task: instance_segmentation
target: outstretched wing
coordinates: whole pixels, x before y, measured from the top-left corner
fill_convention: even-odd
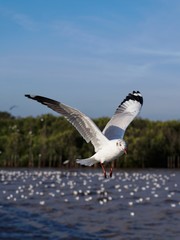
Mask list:
[[[82,113],[78,110],[66,105],[52,99],[47,98],[42,96],[32,95],[26,94],[28,95],[24,95],[29,98],[37,101],[47,106],[57,112],[63,115],[78,131],[86,141],[87,142],[91,142],[95,148],[95,152],[102,148],[103,145],[107,144],[108,140],[102,133],[100,130],[91,119],[84,114]]]
[[[143,98],[140,92],[138,91],[132,91],[134,92],[130,93],[129,94],[121,103],[118,107],[110,121],[108,122],[103,131],[103,134],[109,139],[116,139],[123,138],[125,131],[128,126],[132,121],[139,113],[143,104]]]

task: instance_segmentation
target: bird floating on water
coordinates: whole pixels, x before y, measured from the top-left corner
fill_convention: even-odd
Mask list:
[[[95,154],[89,158],[83,159],[77,159],[76,162],[82,165],[91,166],[97,163],[100,163],[105,179],[107,176],[106,171],[104,167],[104,163],[110,162],[116,159],[126,153],[127,147],[126,143],[123,139],[125,131],[128,126],[139,113],[143,104],[143,97],[139,91],[134,91],[128,94],[118,107],[110,120],[107,124],[102,132],[90,118],[83,113],[78,110],[64,104],[58,101],[48,98],[42,96],[26,94],[25,96],[29,98],[37,101],[45,105],[64,116],[77,130],[86,141],[87,143],[91,142],[94,146]],[[112,177],[113,168],[111,167],[109,176]]]

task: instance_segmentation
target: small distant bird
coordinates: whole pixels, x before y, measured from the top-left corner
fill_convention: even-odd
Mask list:
[[[13,105],[9,108],[9,112],[10,111],[17,107],[17,105]]]
[[[87,142],[91,142],[94,146],[95,154],[89,158],[83,159],[77,159],[76,162],[82,165],[91,166],[99,162],[102,168],[105,179],[107,176],[106,171],[103,164],[115,160],[126,152],[127,147],[126,143],[123,139],[125,131],[128,126],[139,113],[143,104],[143,97],[139,91],[134,91],[128,94],[118,107],[115,112],[115,113],[107,124],[102,132],[100,130],[90,118],[78,110],[59,102],[52,99],[41,96],[35,95],[26,94],[25,96],[29,98],[37,101],[47,106],[57,112],[61,114],[73,125]],[[113,168],[111,167],[109,176],[112,177]]]

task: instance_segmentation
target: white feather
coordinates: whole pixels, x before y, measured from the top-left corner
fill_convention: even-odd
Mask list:
[[[125,131],[128,126],[139,113],[143,104],[143,100],[142,96],[139,91],[136,92],[134,91],[128,95],[119,106],[115,112],[115,113],[105,127],[103,131],[103,133],[107,138],[111,140],[114,139],[122,139],[124,136]]]

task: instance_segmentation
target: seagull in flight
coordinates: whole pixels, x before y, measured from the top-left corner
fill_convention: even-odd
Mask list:
[[[91,142],[94,147],[95,154],[89,158],[83,159],[77,159],[76,162],[82,165],[91,166],[97,163],[100,163],[105,179],[107,176],[106,171],[104,167],[104,163],[110,162],[116,159],[126,153],[127,146],[125,141],[123,139],[125,131],[128,126],[139,113],[143,104],[143,97],[139,91],[134,91],[128,94],[118,107],[110,120],[107,124],[102,132],[90,118],[83,113],[78,110],[73,108],[58,101],[48,98],[42,96],[26,94],[25,96],[29,98],[37,101],[43,104],[64,116],[77,130],[85,140],[87,143]],[[112,177],[113,168],[111,167],[110,171],[109,176]]]

